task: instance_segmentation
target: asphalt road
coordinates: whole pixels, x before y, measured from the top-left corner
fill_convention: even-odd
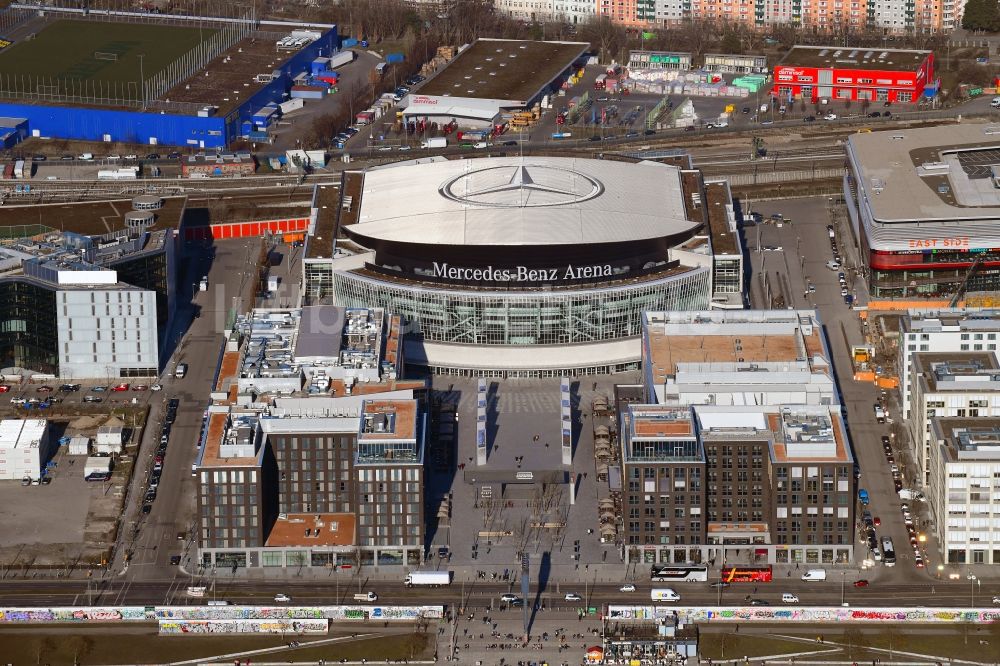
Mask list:
[[[319,585],[313,580],[288,581],[279,584],[227,580],[221,575],[213,586],[209,583],[206,598],[194,599],[185,594],[190,579],[183,575],[170,580],[128,581],[124,580],[92,581],[89,587],[86,581],[6,581],[0,590],[0,606],[99,605],[149,605],[153,604],[200,605],[213,598],[243,605],[274,605],[273,596],[282,592],[292,598],[291,605],[331,605],[354,602],[351,596],[359,590],[358,577],[345,575],[343,580]],[[862,588],[853,587],[854,577],[832,574],[827,582],[804,582],[795,577],[757,585],[735,584],[721,591],[703,583],[674,584],[683,605],[717,605],[728,606],[745,606],[747,598],[766,601],[771,605],[782,605],[781,594],[788,592],[798,595],[801,606],[835,606],[844,603],[857,607],[937,606],[958,608],[991,607],[994,595],[1000,595],[1000,585],[973,586],[964,581],[929,584],[876,584]],[[519,593],[519,586],[488,582],[430,589],[404,588],[398,583],[366,583],[362,575],[360,590],[377,592],[380,604],[439,604],[454,607],[462,600],[467,608],[500,608],[500,595],[510,592]],[[651,584],[643,583],[632,593],[621,593],[618,584],[580,585],[549,585],[539,596],[537,586],[532,586],[529,602],[539,601],[551,609],[626,603],[649,604]],[[564,595],[569,592],[580,595],[582,602],[564,601]],[[658,583],[655,588],[667,587]]]
[[[877,530],[877,538],[892,537],[898,563],[894,568],[877,564],[879,582],[897,583],[912,581],[917,573],[929,583],[941,561],[931,534],[924,546],[925,569],[916,569],[913,549],[900,510],[901,502],[894,488],[891,473],[880,443],[881,436],[892,434],[890,425],[876,423],[873,406],[880,393],[872,383],[854,381],[850,345],[865,343],[863,325],[856,312],[844,303],[836,271],[829,270],[825,263],[834,258],[826,225],[836,220],[835,230],[849,290],[860,306],[868,302],[865,281],[859,276],[860,258],[845,216],[831,217],[831,209],[835,212],[842,209],[826,197],[795,200],[744,202],[767,218],[774,213],[781,213],[792,222],[779,227],[770,223],[747,229],[747,243],[750,248],[753,276],[750,288],[753,307],[766,307],[767,292],[780,294],[795,308],[817,308],[825,327],[850,432],[853,452],[861,468],[859,487],[869,491],[871,502],[867,508],[882,521]],[[857,562],[870,555],[859,532],[855,553]],[[911,488],[913,468],[903,465],[903,478]],[[908,502],[914,514],[925,509],[919,502]],[[895,442],[897,464],[904,459],[898,452],[905,442]],[[955,567],[946,565],[945,574],[956,573]],[[763,273],[769,277],[766,288],[760,277]],[[815,292],[807,292],[808,283],[815,285]],[[859,517],[864,508],[858,504],[855,509]],[[922,527],[919,513],[916,527]]]
[[[115,575],[123,572],[126,583],[151,578],[161,578],[165,572],[178,569],[169,563],[171,555],[181,555],[185,564],[193,567],[196,550],[194,539],[197,484],[190,471],[197,453],[203,419],[223,344],[223,332],[233,308],[241,312],[250,304],[247,293],[252,288],[253,266],[256,262],[258,249],[257,238],[244,241],[228,241],[211,246],[199,243],[187,243],[180,268],[179,307],[173,332],[176,350],[163,374],[161,400],[153,403],[142,442],[123,520],[122,541],[112,571]],[[172,429],[157,497],[149,514],[141,514],[140,509],[155,451],[159,441],[166,400],[175,397],[181,401]],[[204,292],[196,291],[195,282],[207,274],[210,288]],[[182,362],[189,364],[185,378],[173,377],[176,366]],[[132,554],[126,569],[124,558],[126,551]]]

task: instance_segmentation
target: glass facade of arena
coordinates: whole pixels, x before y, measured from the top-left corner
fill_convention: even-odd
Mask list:
[[[409,320],[411,333],[424,341],[484,345],[553,345],[588,343],[632,337],[641,335],[640,313],[645,310],[695,310],[708,308],[711,291],[710,269],[699,268],[657,279],[618,283],[601,288],[566,289],[545,291],[480,291],[447,289],[422,285],[398,283],[349,272],[334,272],[334,299],[336,304],[349,307],[382,307]]]

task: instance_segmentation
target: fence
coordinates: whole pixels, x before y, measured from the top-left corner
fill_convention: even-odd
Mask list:
[[[254,32],[256,20],[252,12],[233,19],[207,20],[197,22],[198,27],[211,27],[219,31],[175,60],[162,70],[141,81],[110,81],[3,74],[0,78],[0,96],[15,99],[69,104],[141,108],[154,101],[158,110],[189,113],[202,105],[161,102],[155,101],[172,88],[201,70],[215,58]],[[120,22],[128,21],[169,25],[178,23],[191,27],[191,22],[175,17],[129,12],[85,12],[77,10],[72,12],[72,17],[77,20]],[[29,15],[35,8],[16,3],[0,14],[0,25],[1,30],[5,20],[13,23],[19,14]]]
[[[789,171],[765,171],[735,174],[724,176],[731,186],[742,186],[783,182],[797,182],[840,178],[844,172],[843,168],[820,168],[816,169]]]
[[[206,41],[200,42],[198,46],[176,60],[163,70],[144,82],[143,100],[150,100],[158,98],[170,89],[203,68],[212,60],[235,44],[249,36],[254,29],[248,13],[243,22],[229,24]]]
[[[0,227],[0,241],[16,241],[23,238],[32,237],[57,231],[53,228],[39,224],[27,224],[25,225],[12,225]]]

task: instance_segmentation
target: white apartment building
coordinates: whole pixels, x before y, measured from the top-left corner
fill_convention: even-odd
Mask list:
[[[43,419],[0,419],[0,479],[19,480],[26,477],[36,480],[41,478],[44,467],[54,452],[53,447],[54,443],[49,431],[48,422]]]
[[[575,24],[583,23],[595,16],[596,3],[592,0],[494,0],[496,8],[503,13],[517,19],[530,22],[560,21]]]
[[[931,437],[933,442],[931,460],[932,471],[926,495],[934,519],[932,528],[940,543],[943,559],[952,564],[1000,564],[1000,418],[939,418],[933,419]]]
[[[899,346],[899,371],[904,418],[909,418],[912,362],[912,354],[924,352],[996,351],[1000,332],[1000,311],[988,310],[983,311],[959,309],[921,310],[913,309],[901,323]]]
[[[916,452],[917,482],[923,486],[931,484],[932,439],[931,434],[932,421],[936,418],[948,417],[969,418],[1000,416],[1000,366],[994,353],[993,352],[916,353],[912,360],[911,390],[909,416],[906,420]]]

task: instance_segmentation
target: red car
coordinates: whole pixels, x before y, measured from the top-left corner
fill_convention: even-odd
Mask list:
[[[0,393],[5,393],[10,391],[11,387],[8,385],[0,385]]]
[[[111,391],[116,392],[123,392],[129,390],[129,383],[122,383],[111,388]]]
[[[858,580],[853,583],[854,587],[860,588],[869,586],[869,581],[865,579],[862,579]]]
[[[875,527],[880,526],[881,524],[880,518],[876,516],[875,518],[874,516],[873,523]]]

